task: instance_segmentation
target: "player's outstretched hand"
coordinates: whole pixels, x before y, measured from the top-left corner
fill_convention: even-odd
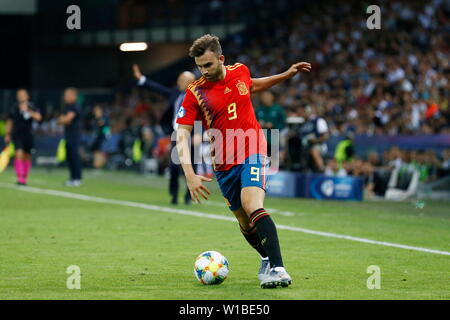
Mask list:
[[[137,64],[133,64],[132,68],[134,76],[137,79],[135,80],[139,80],[141,78],[142,74],[142,72],[140,70],[139,66]]]
[[[212,179],[208,178],[199,175],[195,175],[190,178],[187,178],[187,185],[191,195],[192,200],[198,203],[201,203],[199,195],[203,197],[206,200],[208,200],[208,195],[210,195],[210,191],[203,185],[203,181],[208,182],[212,181]]]
[[[301,62],[293,64],[287,71],[290,78],[299,72],[310,72],[311,70],[311,64],[306,62]]]

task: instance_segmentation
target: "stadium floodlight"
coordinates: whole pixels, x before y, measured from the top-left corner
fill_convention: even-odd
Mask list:
[[[122,43],[119,48],[120,48],[120,50],[124,52],[137,51],[145,51],[148,47],[147,43],[143,42],[134,42],[132,43]]]

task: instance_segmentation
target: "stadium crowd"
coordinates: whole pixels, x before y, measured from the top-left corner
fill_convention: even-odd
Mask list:
[[[449,52],[450,34],[450,5],[448,1],[433,0],[425,2],[382,1],[382,21],[381,30],[367,30],[364,2],[348,1],[337,7],[319,3],[313,6],[305,6],[288,21],[267,18],[270,23],[256,25],[248,40],[236,36],[227,51],[229,59],[248,64],[254,77],[282,72],[288,63],[300,58],[312,62],[314,72],[307,75],[299,75],[287,83],[273,88],[279,96],[278,102],[288,110],[288,114],[295,115],[301,103],[315,105],[320,115],[326,119],[332,133],[336,133],[341,122],[347,129],[359,134],[413,134],[450,133],[450,110],[449,106],[450,88],[450,56]]]

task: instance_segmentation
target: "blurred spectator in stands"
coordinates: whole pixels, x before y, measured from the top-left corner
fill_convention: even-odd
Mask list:
[[[438,176],[441,177],[448,175],[450,175],[450,149],[445,149],[444,151],[443,149],[442,156],[443,160],[441,165],[438,171]]]
[[[369,151],[367,157],[367,162],[373,166],[374,167],[380,167],[381,165],[381,163],[379,155],[376,151]]]
[[[265,91],[261,93],[261,104],[255,111],[257,119],[260,124],[262,129],[267,129],[267,148],[268,156],[271,156],[272,130],[278,130],[278,134],[285,127],[286,115],[285,111],[279,104],[275,103],[275,97],[273,93],[269,91]]]
[[[286,169],[292,171],[301,171],[306,167],[303,155],[303,149],[301,141],[300,130],[301,125],[304,121],[304,119],[298,116],[293,111],[287,119],[287,126],[286,131],[282,136],[282,144],[284,147],[284,149],[280,155],[282,160],[282,166]]]
[[[391,160],[390,155],[390,151],[385,151],[383,154],[383,159],[381,160],[377,153],[372,151],[368,153],[367,161],[371,164],[374,169],[373,178],[373,191],[375,195],[383,197],[387,188],[389,180],[393,166],[385,165],[382,164],[388,164]]]
[[[403,163],[403,160],[406,155],[404,153],[402,158],[402,153],[400,149],[397,147],[395,146],[391,148],[388,153],[388,158],[385,160],[389,161],[385,164],[391,169],[397,169],[401,167]]]
[[[346,135],[344,139],[338,143],[335,149],[334,157],[339,167],[342,167],[343,162],[346,161],[351,161],[354,156],[355,151],[354,140],[354,136],[353,132],[349,131]]]
[[[158,124],[156,119],[152,116],[148,116],[142,124],[142,144],[143,156],[148,159],[154,157],[154,150],[157,145],[158,140],[166,136],[166,135],[160,125]]]
[[[169,165],[171,149],[172,150],[170,137],[166,136],[162,138],[160,138],[157,142],[157,144],[153,151],[153,156],[157,159],[158,163],[159,172],[158,173],[159,175],[163,175],[164,173],[163,169],[168,167]]]
[[[90,149],[93,153],[93,167],[97,169],[103,168],[106,163],[107,159],[107,155],[102,148],[103,144],[111,135],[111,129],[109,124],[109,120],[103,109],[100,105],[96,105],[93,109],[93,118],[94,123],[93,128],[93,140]]]
[[[151,111],[150,103],[149,99],[139,99],[135,106],[134,111],[134,116],[138,118],[147,116]]]
[[[306,105],[300,108],[300,114],[305,120],[300,129],[300,135],[304,152],[304,157],[307,157],[308,168],[314,172],[324,172],[325,166],[323,158],[327,151],[327,146],[325,142],[328,140],[329,136],[327,122],[321,117],[317,116],[316,108],[310,105]]]
[[[348,174],[342,162],[340,166],[335,158],[328,158],[326,161],[326,165],[324,173],[327,176],[346,177]]]
[[[133,163],[133,147],[136,141],[136,140],[140,139],[140,131],[136,124],[134,118],[128,117],[125,121],[125,127],[121,133],[121,138],[119,144],[119,149],[124,158],[124,162],[125,166],[130,167]]]
[[[450,122],[448,109],[450,60],[447,27],[450,16],[447,1],[425,1],[419,4],[401,1],[383,2],[382,7],[385,13],[385,27],[388,32],[372,33],[354,17],[360,16],[361,4],[355,0],[336,7],[319,4],[313,7],[300,2],[291,4],[280,18],[275,15],[262,27],[255,21],[248,34],[251,44],[244,48],[235,48],[234,52],[239,52],[235,59],[251,66],[252,75],[259,76],[282,70],[283,65],[273,61],[290,61],[299,55],[316,62],[313,66],[314,74],[303,79],[299,76],[273,89],[280,94],[280,100],[285,107],[290,107],[301,101],[318,107],[318,116],[326,117],[331,132],[335,126],[335,122],[344,120],[352,125],[357,133],[393,135],[403,133],[424,134],[435,134],[449,131]],[[270,16],[270,9],[260,5],[257,9]],[[247,42],[233,42],[234,47]],[[281,48],[279,42],[287,44]],[[366,119],[373,119],[372,123]]]
[[[419,177],[420,182],[429,182],[435,180],[437,176],[437,170],[440,165],[439,161],[435,154],[432,150],[424,151],[426,150],[420,150],[417,154],[417,161],[410,161],[420,173],[420,179]]]

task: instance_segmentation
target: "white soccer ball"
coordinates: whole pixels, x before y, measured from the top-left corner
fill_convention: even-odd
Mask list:
[[[201,283],[206,285],[219,284],[223,282],[226,278],[229,272],[227,259],[220,253],[215,251],[205,251],[198,256],[195,261],[194,268],[194,273],[196,277]]]

